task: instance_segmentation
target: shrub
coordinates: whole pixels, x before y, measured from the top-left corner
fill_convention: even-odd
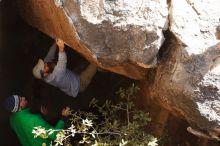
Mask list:
[[[79,134],[81,138],[78,142],[78,144],[90,145],[95,146],[117,146],[115,145],[124,146],[124,145],[131,146],[157,146],[157,139],[151,135],[146,132],[146,126],[151,119],[147,113],[143,111],[138,109],[135,105],[133,101],[136,97],[136,94],[139,88],[133,84],[126,89],[120,88],[117,93],[121,98],[119,103],[113,104],[110,100],[106,100],[104,104],[99,107],[98,102],[95,98],[90,103],[90,107],[98,111],[98,115],[91,112],[83,112],[81,111],[73,112],[70,120],[71,124],[70,128],[59,130],[56,140],[54,141],[55,145],[63,145],[66,140],[70,137],[74,137]],[[50,130],[46,130],[41,127],[35,127],[33,133],[37,136],[48,137],[44,135],[52,134],[54,131]],[[41,131],[41,133],[37,133],[36,130]]]

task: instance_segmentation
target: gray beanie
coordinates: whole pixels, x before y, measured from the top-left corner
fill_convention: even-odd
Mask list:
[[[44,69],[44,61],[41,59],[39,59],[38,62],[33,69],[32,72],[35,78],[40,79],[42,79],[41,71],[45,70]]]

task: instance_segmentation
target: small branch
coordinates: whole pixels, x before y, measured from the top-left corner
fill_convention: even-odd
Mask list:
[[[107,134],[112,135],[119,135],[121,138],[121,133],[113,132],[103,132],[97,133],[99,132],[94,133],[84,132],[77,132],[74,134],[83,134],[96,135],[103,135]],[[72,136],[70,135],[72,134],[68,135],[68,136]]]
[[[63,140],[64,141],[72,135],[70,134],[71,135],[67,135]]]
[[[93,134],[100,135],[108,134],[115,135],[119,135],[121,138],[121,133],[113,132],[104,132],[100,133],[95,133]]]
[[[126,104],[127,109],[126,107],[127,116],[128,128],[129,128],[130,119],[129,114],[129,104],[128,106],[129,99],[129,95],[127,98],[127,106]]]
[[[122,110],[127,111],[127,109],[117,106],[112,105],[112,107]]]

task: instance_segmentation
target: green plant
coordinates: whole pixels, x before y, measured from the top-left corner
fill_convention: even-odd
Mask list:
[[[94,98],[90,103],[90,107],[99,113],[97,115],[93,114],[95,113],[78,111],[73,113],[70,119],[72,125],[67,129],[60,130],[55,141],[56,145],[63,145],[63,142],[69,137],[73,137],[78,134],[83,138],[79,142],[80,144],[96,146],[117,146],[115,145],[124,146],[124,145],[131,146],[157,146],[157,139],[151,135],[147,133],[146,126],[150,120],[148,113],[138,109],[135,105],[133,101],[136,97],[136,94],[139,88],[133,84],[126,89],[120,88],[117,93],[121,99],[119,103],[113,104],[110,100],[106,100],[104,104],[98,106],[98,101]],[[36,130],[40,127],[37,127],[33,133],[38,136],[46,137],[46,135],[50,134],[55,131],[48,130],[46,131],[41,129],[42,133],[37,133]]]

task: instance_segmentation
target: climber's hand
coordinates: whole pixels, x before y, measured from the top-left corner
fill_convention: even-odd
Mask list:
[[[64,50],[64,44],[63,40],[58,38],[57,40],[56,38],[56,43],[58,47],[60,52],[63,52]]]
[[[65,107],[64,109],[63,107],[62,113],[61,113],[63,117],[67,117],[71,115],[72,112],[69,107]]]

